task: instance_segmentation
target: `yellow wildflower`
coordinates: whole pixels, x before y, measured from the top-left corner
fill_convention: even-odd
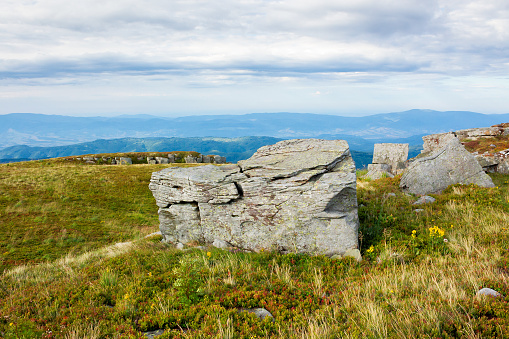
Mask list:
[[[369,249],[368,248],[367,253],[372,253],[374,250],[374,248],[372,244]]]

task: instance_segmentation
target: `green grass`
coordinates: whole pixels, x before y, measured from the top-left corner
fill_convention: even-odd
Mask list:
[[[147,185],[154,166],[81,166],[34,162],[1,166],[2,214],[2,244],[13,237],[18,242],[2,258],[7,269],[0,279],[0,336],[4,338],[143,338],[143,332],[162,328],[166,331],[160,338],[492,338],[509,337],[509,176],[492,175],[497,188],[455,185],[450,187],[431,204],[412,206],[416,198],[399,192],[398,177],[372,181],[358,180],[358,190],[362,263],[350,259],[334,260],[326,257],[295,254],[229,252],[217,249],[178,251],[160,242],[160,237],[144,239],[139,236],[157,230],[157,211]],[[274,315],[274,321],[261,321],[242,309],[264,307]],[[502,298],[487,298],[474,295],[481,287],[490,287],[504,294]],[[71,238],[82,237],[78,245],[66,245],[61,234],[64,227]],[[40,236],[32,244],[26,232],[36,225]],[[77,230],[67,226],[86,215],[88,219]],[[17,240],[15,229],[23,227],[26,241]],[[116,197],[98,198],[102,192],[120,192]],[[135,240],[131,243],[111,245],[125,240]],[[25,259],[19,256],[24,252],[30,254]],[[70,198],[62,203],[61,195]],[[91,222],[91,216],[100,218]]]
[[[66,162],[61,160],[47,160],[0,165],[0,271],[15,265],[56,259],[70,252],[76,254],[99,248],[108,244],[130,240],[158,230],[157,207],[148,186],[152,172],[170,165],[107,166],[93,166]]]

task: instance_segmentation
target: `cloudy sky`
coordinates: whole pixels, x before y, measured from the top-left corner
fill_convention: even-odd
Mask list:
[[[196,114],[236,114],[254,112],[304,112],[349,115],[362,115],[422,108],[441,110],[469,110],[484,113],[509,113],[509,2],[505,0],[227,0],[216,1],[196,0],[0,0],[0,114],[20,112],[73,115],[112,115],[141,113],[172,116]]]

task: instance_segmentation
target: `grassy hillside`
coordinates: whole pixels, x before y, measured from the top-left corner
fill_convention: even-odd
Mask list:
[[[498,338],[509,337],[509,176],[493,175],[497,188],[455,185],[450,187],[431,204],[412,206],[416,198],[398,192],[398,178],[358,182],[361,249],[364,260],[359,263],[351,259],[334,260],[325,257],[293,254],[231,252],[217,249],[179,251],[159,242],[160,237],[144,239],[140,236],[157,230],[157,208],[147,187],[149,176],[156,166],[90,166],[48,161],[0,165],[1,258],[3,271],[0,282],[0,336],[4,338],[142,338],[145,331],[166,329],[161,338]],[[270,311],[275,319],[261,321],[244,309],[262,307]],[[491,287],[504,295],[500,298],[477,297],[476,292],[483,287]]]

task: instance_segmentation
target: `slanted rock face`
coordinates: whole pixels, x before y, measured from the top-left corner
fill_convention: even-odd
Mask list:
[[[306,139],[283,141],[273,145],[260,148],[251,158],[236,165],[217,166],[209,165],[190,168],[169,168],[153,173],[150,186],[159,208],[160,228],[165,240],[173,243],[199,241],[210,243],[223,241],[237,247],[255,251],[264,249],[285,252],[319,253],[328,255],[341,254],[358,246],[358,225],[355,168],[347,143],[340,140],[333,141]]]
[[[440,192],[448,186],[457,183],[468,184],[473,183],[485,187],[494,187],[492,180],[484,171],[472,154],[470,154],[453,134],[446,134],[439,138],[429,139],[434,141],[429,143],[427,149],[432,149],[432,151],[427,153],[423,153],[412,161],[402,177],[400,183],[400,187],[405,191],[417,194],[424,194]]]

